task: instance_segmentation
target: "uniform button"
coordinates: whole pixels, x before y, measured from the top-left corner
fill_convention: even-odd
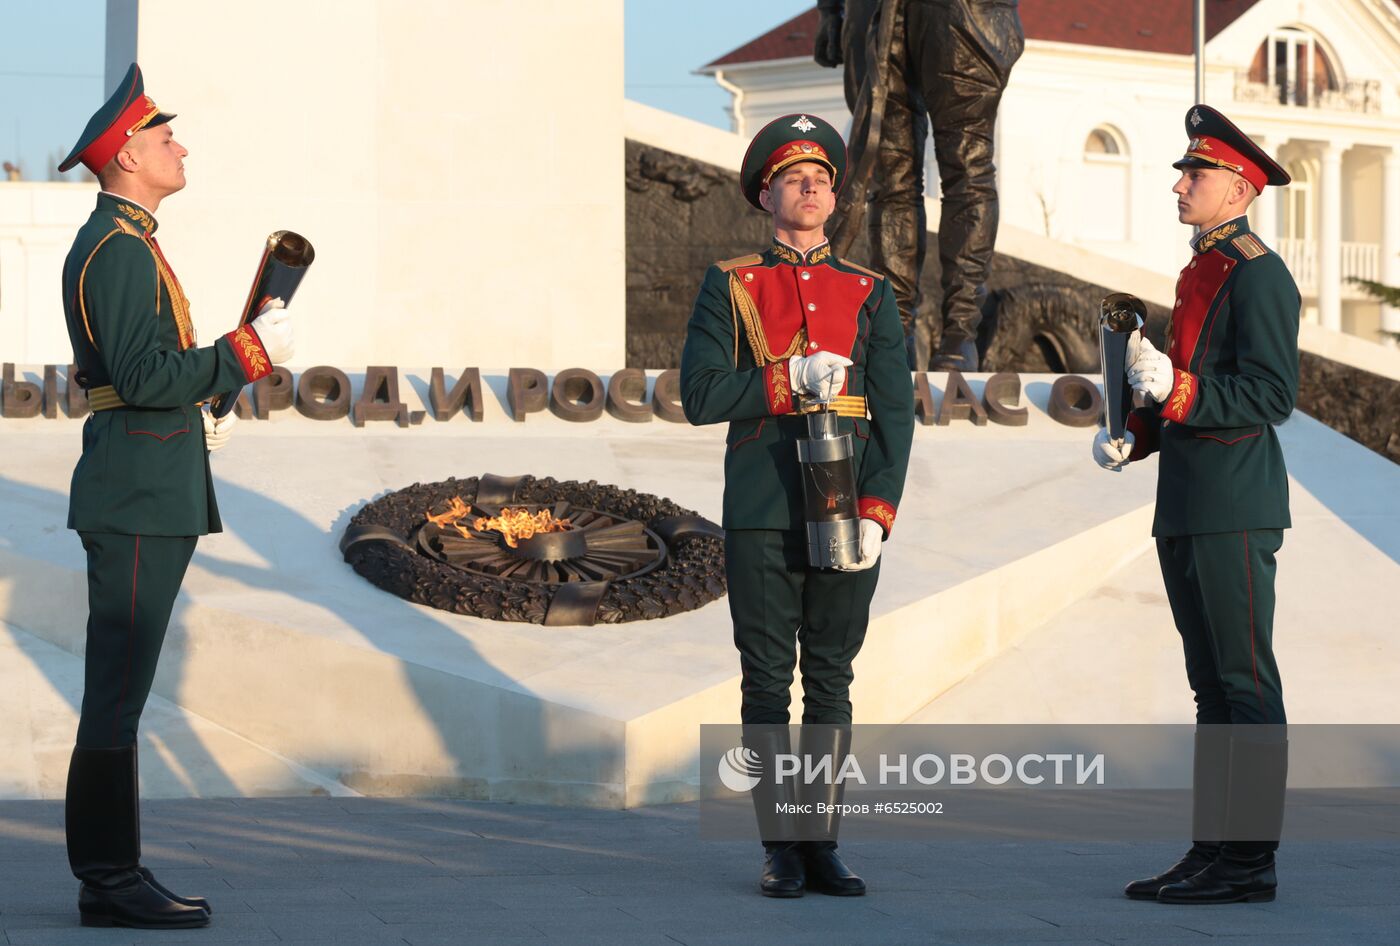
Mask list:
[[[809,348],[814,350],[818,348],[818,343],[814,342],[810,342]]]
[[[816,307],[815,303],[808,303],[807,308],[810,311],[815,311],[817,307]]]
[[[868,280],[863,277],[859,279],[860,286],[864,286],[868,285]]]
[[[801,278],[804,280],[810,280],[810,272],[804,271],[801,274]]]
[[[1189,264],[1189,268],[1193,269],[1197,267],[1197,262],[1193,261]]]
[[[1178,298],[1175,303],[1176,307],[1180,307],[1183,303],[1182,299]]]
[[[746,282],[751,282],[754,277],[753,273],[746,273],[744,277]]]
[[[1222,265],[1222,271],[1228,272],[1229,268],[1229,264],[1227,263]]]

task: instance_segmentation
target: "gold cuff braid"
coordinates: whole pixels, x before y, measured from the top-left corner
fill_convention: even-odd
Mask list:
[[[90,409],[94,412],[109,410],[127,406],[111,385],[107,385],[88,389],[87,394]]]
[[[840,416],[844,417],[868,419],[866,398],[860,396],[843,395],[835,398],[826,405]],[[816,402],[810,402],[799,406],[797,412],[802,414],[813,413],[821,409],[822,405]]]

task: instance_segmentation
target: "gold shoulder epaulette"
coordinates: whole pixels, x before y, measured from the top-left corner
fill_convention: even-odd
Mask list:
[[[1268,250],[1253,234],[1247,233],[1232,240],[1232,244],[1243,254],[1247,261],[1267,254]]]
[[[728,260],[716,262],[716,266],[723,272],[729,272],[739,267],[744,266],[756,265],[762,262],[763,258],[761,254],[751,254]]]
[[[838,261],[843,265],[856,270],[875,279],[882,280],[886,278],[881,274],[872,270],[843,258],[838,257]]]

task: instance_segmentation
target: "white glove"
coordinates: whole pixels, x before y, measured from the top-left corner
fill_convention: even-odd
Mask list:
[[[880,556],[884,535],[883,528],[876,522],[870,519],[861,519],[859,524],[861,557],[857,562],[846,566],[837,566],[838,570],[850,572],[862,571],[868,569],[874,565]]]
[[[214,418],[207,409],[201,412],[206,440],[206,447],[210,453],[217,451],[226,445],[231,436],[232,429],[238,419],[235,412],[231,411],[221,418]]]
[[[1127,380],[1135,392],[1150,397],[1158,403],[1165,403],[1172,389],[1174,378],[1173,366],[1169,357],[1155,348],[1140,332],[1135,332],[1128,345]]]
[[[272,300],[262,307],[258,315],[251,324],[261,341],[270,361],[274,364],[283,364],[294,355],[294,343],[293,330],[289,315],[282,300],[278,298]]]
[[[1104,469],[1120,473],[1126,464],[1134,446],[1134,435],[1126,430],[1121,446],[1111,441],[1106,428],[1100,428],[1095,436],[1092,447],[1093,459]]]
[[[811,356],[794,355],[789,361],[789,374],[795,391],[815,396],[818,400],[827,401],[832,400],[845,384],[847,367],[853,365],[850,359],[829,351],[819,351]]]

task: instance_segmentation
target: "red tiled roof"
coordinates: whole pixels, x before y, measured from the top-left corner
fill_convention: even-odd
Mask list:
[[[1023,0],[1020,6],[1023,25],[1028,38],[1139,51],[1188,55],[1194,51],[1191,3],[1168,3],[1161,0]],[[1255,4],[1258,0],[1206,0],[1206,38],[1213,38]]]
[[[1020,14],[1027,38],[1150,52],[1190,55],[1193,50],[1191,3],[1180,0],[1020,0]],[[818,18],[815,7],[707,65],[706,69],[739,64],[811,56]],[[1206,0],[1207,38],[1213,38],[1259,0]]]
[[[812,56],[818,17],[816,7],[799,15],[740,47],[706,65],[706,69],[743,63],[758,62]]]

